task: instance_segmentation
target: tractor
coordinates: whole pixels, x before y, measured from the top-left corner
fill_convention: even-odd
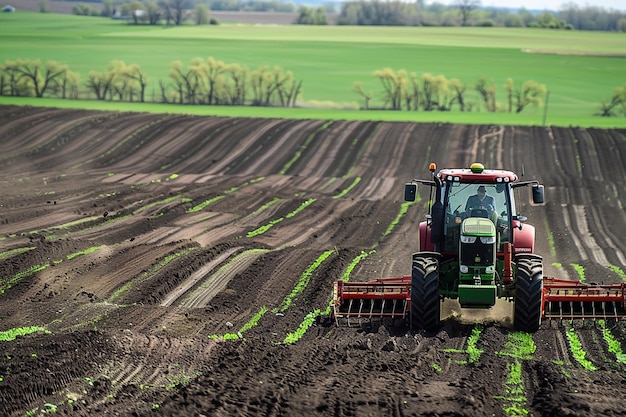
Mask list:
[[[472,163],[469,168],[443,169],[437,172],[435,163],[430,163],[432,178],[427,180],[415,179],[405,185],[404,200],[416,201],[418,183],[430,187],[429,210],[417,231],[418,251],[412,255],[412,275],[394,278],[382,278],[367,282],[337,281],[333,284],[333,316],[337,319],[387,317],[408,319],[411,329],[435,332],[441,325],[441,307],[443,299],[456,299],[462,309],[490,309],[500,298],[513,302],[513,326],[517,331],[536,332],[544,318],[621,318],[625,316],[626,284],[598,285],[569,280],[545,277],[543,273],[542,257],[535,253],[535,229],[517,210],[515,202],[516,189],[530,186],[533,204],[544,204],[544,187],[537,180],[521,181],[513,171],[485,169],[482,163]]]

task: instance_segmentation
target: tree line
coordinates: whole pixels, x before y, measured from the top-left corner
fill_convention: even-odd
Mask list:
[[[532,80],[516,83],[512,78],[508,78],[504,86],[507,95],[507,103],[501,106],[496,99],[496,85],[483,76],[473,86],[480,98],[480,102],[474,102],[468,99],[468,84],[456,78],[449,79],[442,75],[433,75],[429,73],[425,73],[420,76],[416,73],[410,73],[405,70],[396,71],[390,68],[373,71],[373,76],[379,79],[383,88],[383,97],[384,107],[392,110],[425,111],[450,111],[456,108],[461,112],[480,111],[480,103],[487,112],[502,111],[520,113],[530,105],[541,106],[548,89],[545,85]],[[369,109],[373,94],[365,91],[361,82],[356,82],[352,88],[363,99],[363,108]]]
[[[112,60],[105,71],[91,71],[86,81],[81,84],[79,74],[70,70],[68,66],[54,61],[49,61],[44,64],[39,60],[9,60],[0,65],[0,95],[8,96],[41,97],[55,97],[65,99],[90,99],[114,101],[141,102],[151,101],[164,103],[218,105],[240,105],[294,107],[301,93],[302,81],[297,79],[294,74],[279,67],[261,66],[254,70],[238,64],[228,64],[210,57],[206,59],[197,57],[191,60],[190,65],[186,67],[181,61],[173,61],[169,68],[168,79],[158,81],[159,89],[149,101],[147,97],[148,77],[138,64],[128,64],[120,60]]]
[[[292,3],[273,1],[253,0],[247,1],[233,0],[103,0],[89,3],[81,2],[74,7],[73,14],[83,15],[126,18],[134,24],[167,24],[180,25],[186,22],[193,22],[197,24],[218,24],[217,19],[210,17],[210,11],[280,12],[297,13],[295,24],[307,24],[324,25],[329,23],[328,14],[337,15],[337,24],[346,25],[425,26],[489,26],[543,28],[573,30],[626,31],[626,13],[618,10],[610,10],[594,6],[580,7],[573,3],[566,3],[557,11],[532,12],[523,8],[514,12],[506,9],[490,8],[482,8],[480,0],[456,0],[450,5],[434,2],[426,5],[424,0],[409,2],[398,0],[351,0],[342,2],[338,10],[331,4],[317,7],[301,6],[297,7]],[[45,0],[41,0],[41,10],[45,10]]]
[[[456,0],[450,7],[436,2],[427,5],[421,0],[413,3],[396,0],[388,1],[370,0],[368,1],[346,1],[342,3],[337,24],[352,25],[418,26],[484,26],[517,27],[612,31],[626,31],[626,13],[592,6],[581,8],[572,3],[564,6],[556,13],[548,11],[533,13],[523,8],[516,12],[494,8],[481,8],[480,0]]]
[[[187,67],[179,60],[171,62],[167,79],[158,81],[158,92],[153,91],[152,97],[148,99],[148,77],[138,64],[127,64],[121,60],[112,60],[105,71],[90,71],[86,81],[81,83],[79,74],[74,72],[66,65],[53,61],[44,63],[40,60],[7,60],[0,67],[0,96],[53,97],[65,99],[89,99],[132,102],[155,102],[188,105],[214,105],[296,107],[302,93],[302,80],[298,80],[293,73],[278,67],[261,66],[254,70],[238,64],[228,64],[210,57],[206,59],[195,57]],[[383,110],[432,111],[447,111],[458,110],[462,112],[481,111],[496,112],[520,113],[529,106],[542,106],[548,91],[546,86],[533,80],[517,82],[510,78],[504,84],[506,99],[504,103],[498,101],[496,96],[497,86],[484,77],[470,85],[456,78],[449,79],[442,75],[422,74],[386,68],[372,72],[380,82],[382,87],[382,107],[375,108]],[[626,84],[615,89],[609,100],[601,102],[599,115],[607,117],[622,114],[626,117]],[[362,109],[375,109],[371,105],[375,93],[366,91],[361,82],[354,82],[353,90],[363,102]],[[472,100],[467,97],[472,89],[479,98]]]

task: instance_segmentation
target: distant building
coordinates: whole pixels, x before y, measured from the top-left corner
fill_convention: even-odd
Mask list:
[[[8,13],[12,13],[15,12],[15,7],[14,7],[10,5],[7,5],[2,8],[2,12]]]
[[[119,10],[114,10],[113,14],[111,16],[112,19],[117,20],[127,20],[132,19],[134,14],[134,17],[139,18],[143,17],[145,15],[145,11],[143,10],[135,10],[130,13],[123,13]]]

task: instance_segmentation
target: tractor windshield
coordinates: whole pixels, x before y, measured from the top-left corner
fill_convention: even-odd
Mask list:
[[[464,219],[470,217],[482,217],[490,219],[496,227],[498,251],[502,251],[504,242],[509,241],[510,213],[510,204],[507,198],[507,186],[503,184],[472,184],[453,182],[447,182],[443,188],[443,196],[446,212],[444,230],[444,251],[456,251],[458,247],[458,241],[460,226]]]

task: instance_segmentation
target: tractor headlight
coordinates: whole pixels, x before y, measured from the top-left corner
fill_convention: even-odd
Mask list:
[[[467,265],[460,265],[460,272],[463,273],[467,273],[469,269]]]
[[[486,273],[491,274],[495,272],[495,266],[491,265],[489,266],[487,266],[485,270]]]
[[[485,244],[491,244],[495,243],[495,237],[493,236],[485,236],[487,237],[482,237],[480,238],[482,243]]]
[[[461,236],[460,239],[462,243],[468,244],[472,244],[476,241],[476,237],[474,236]]]

